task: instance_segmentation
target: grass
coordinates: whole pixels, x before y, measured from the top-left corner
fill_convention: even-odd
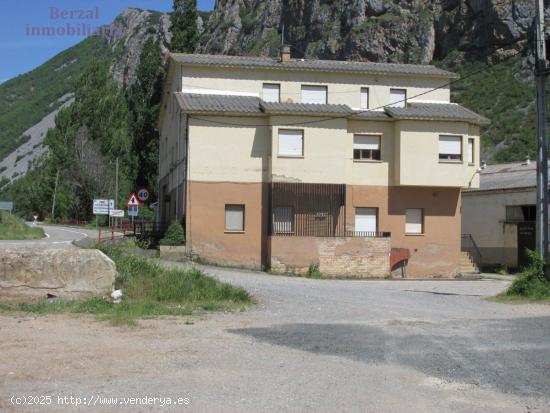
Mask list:
[[[511,286],[504,292],[495,297],[494,299],[501,302],[550,302],[550,281],[544,277],[544,265],[541,259],[535,252],[528,251],[532,264],[521,273],[517,275]]]
[[[42,314],[47,313],[62,313],[95,314],[99,320],[109,321],[113,325],[135,326],[138,319],[154,318],[160,316],[187,316],[198,312],[243,309],[252,302],[250,295],[244,289],[220,282],[206,276],[200,271],[195,269],[185,270],[165,268],[151,260],[129,253],[126,248],[118,246],[101,246],[101,250],[113,259],[117,267],[118,274],[115,283],[115,288],[124,290],[122,303],[115,304],[104,298],[92,298],[83,300],[9,304],[0,304],[0,310],[9,311],[19,311]]]
[[[28,240],[44,238],[45,236],[44,232],[42,228],[34,228],[27,225],[18,217],[5,211],[0,211],[0,240]]]

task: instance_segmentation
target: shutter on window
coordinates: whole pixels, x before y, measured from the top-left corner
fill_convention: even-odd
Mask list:
[[[377,232],[377,208],[355,208],[355,232]]]
[[[422,233],[422,209],[406,209],[406,225],[405,232],[411,234],[418,234]]]
[[[244,231],[244,205],[226,205],[225,214],[226,212],[226,230],[231,231]]]
[[[405,107],[406,105],[406,90],[404,89],[391,89],[390,92],[390,105],[394,107]]]
[[[475,163],[474,162],[474,143],[473,139],[470,139],[468,142],[468,162],[471,164]]]
[[[303,152],[303,131],[291,130],[279,130],[279,143],[278,154],[285,156],[302,156]]]
[[[361,97],[360,108],[363,109],[368,109],[369,107],[369,89],[367,88],[361,88]]]
[[[439,154],[461,155],[461,137],[457,136],[441,136],[439,139]]]
[[[302,103],[325,104],[327,103],[327,88],[324,86],[302,86]]]
[[[264,84],[263,86],[262,99],[266,102],[279,102],[280,94],[280,85],[276,84]]]
[[[377,135],[354,135],[354,149],[380,150],[380,137]]]

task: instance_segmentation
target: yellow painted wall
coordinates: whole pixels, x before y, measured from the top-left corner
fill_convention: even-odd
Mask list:
[[[440,87],[448,83],[448,79],[402,76],[379,76],[323,72],[286,71],[205,67],[182,66],[182,89],[187,92],[194,93],[231,93],[242,93],[261,97],[262,83],[281,83],[281,101],[301,102],[301,85],[328,85],[328,104],[346,104],[355,109],[360,108],[360,87],[370,87],[369,107],[374,108],[388,104],[390,100],[390,88],[406,88],[408,98],[435,88],[441,88],[417,98],[418,101],[427,101],[450,102],[450,91],[448,86]]]
[[[468,138],[472,136],[475,140],[475,155],[479,153],[479,136],[473,135],[479,130],[475,128],[470,128],[468,123],[459,122],[415,121],[404,120],[395,122],[395,132],[399,142],[399,171],[396,182],[400,185],[418,186],[466,187],[473,176],[472,187],[476,187],[478,183],[477,174],[474,176],[476,170],[479,165],[479,154],[477,157],[475,165],[469,165],[467,157]],[[462,135],[462,162],[439,162],[439,135]]]
[[[270,150],[269,127],[260,127],[252,126],[267,122],[265,118],[257,117],[224,117],[202,116],[198,119],[190,118],[189,125],[190,142],[189,147],[190,180],[195,181],[214,182],[261,182],[266,179]],[[230,127],[208,122],[201,119],[234,123],[243,126]]]

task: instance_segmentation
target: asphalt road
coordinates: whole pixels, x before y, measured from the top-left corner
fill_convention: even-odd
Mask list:
[[[97,231],[88,229],[68,227],[45,225],[38,224],[37,226],[44,229],[46,237],[38,240],[34,240],[0,241],[0,246],[12,247],[16,246],[39,248],[69,248],[74,247],[71,242],[88,237],[95,238],[97,237]],[[26,224],[33,226],[32,222]]]
[[[259,303],[248,311],[179,318],[144,320],[134,329],[112,327],[86,316],[64,315],[0,315],[0,411],[60,411],[111,412],[115,411],[284,412],[550,412],[550,305],[509,305],[486,301],[486,297],[496,294],[509,284],[504,281],[335,281],[272,276],[260,273],[204,267],[210,275],[247,288]],[[108,398],[137,397],[189,397],[190,404],[184,406],[136,405],[130,406],[73,406],[55,404],[48,406],[14,406],[8,401],[11,395],[43,395]]]

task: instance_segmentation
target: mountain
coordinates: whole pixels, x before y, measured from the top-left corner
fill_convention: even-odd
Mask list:
[[[452,85],[453,99],[489,117],[493,122],[482,130],[482,156],[489,161],[509,161],[535,155],[534,91],[529,48],[531,21],[535,13],[532,0],[260,0],[218,0],[212,13],[201,13],[198,22],[201,34],[198,49],[199,53],[277,56],[282,39],[292,46],[293,57],[413,63],[432,63],[460,73],[463,79]],[[171,38],[169,16],[155,11],[126,9],[111,25],[108,36],[91,37],[58,55],[32,71],[1,84],[0,93],[0,179],[23,175],[34,159],[45,151],[42,141],[58,108],[70,103],[76,79],[92,61],[100,59],[109,65],[111,75],[125,89],[134,82],[137,63],[144,43],[150,36],[159,39],[162,51],[166,52]]]

